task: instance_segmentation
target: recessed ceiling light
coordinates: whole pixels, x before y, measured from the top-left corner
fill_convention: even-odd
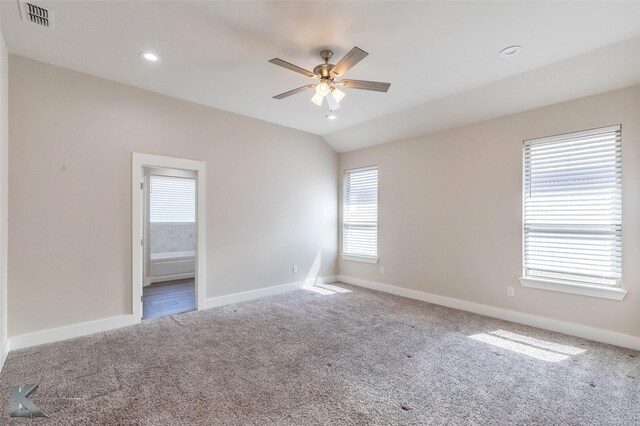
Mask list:
[[[157,55],[151,52],[146,51],[142,51],[141,53],[140,51],[140,56],[141,56],[145,59],[151,62],[157,62],[161,59]]]
[[[499,52],[499,56],[504,57],[511,57],[516,55],[522,51],[522,46],[516,45],[512,45],[514,46],[510,46],[503,49]]]
[[[337,116],[333,114],[329,114],[324,116],[329,120],[333,120],[337,119]]]

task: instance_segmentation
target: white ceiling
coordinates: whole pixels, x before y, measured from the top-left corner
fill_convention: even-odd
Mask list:
[[[56,29],[52,32],[20,20],[18,1],[2,1],[2,27],[8,49],[12,53],[157,92],[322,135],[339,152],[399,139],[640,82],[640,2],[308,2],[94,2],[40,2],[56,12]],[[310,79],[266,62],[276,56],[310,70],[321,61],[318,54],[325,47],[335,51],[334,63],[354,45],[371,54],[346,74],[347,78],[392,82],[388,94],[347,89],[337,121],[325,120],[326,107],[318,108],[308,100],[312,93],[304,93],[279,101],[271,96],[309,83]],[[496,55],[500,48],[519,43],[525,47],[520,55],[506,59]],[[138,55],[141,50],[153,50],[163,59],[157,64],[146,63]]]

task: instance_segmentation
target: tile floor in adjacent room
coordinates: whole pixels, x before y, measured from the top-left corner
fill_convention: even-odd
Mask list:
[[[196,309],[195,296],[195,283],[194,279],[181,280],[152,284],[143,288],[143,312],[142,319],[144,320],[191,311]]]

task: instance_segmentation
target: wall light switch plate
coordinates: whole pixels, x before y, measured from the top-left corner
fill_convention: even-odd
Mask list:
[[[507,287],[507,293],[509,297],[513,297],[514,295],[514,288],[512,287]]]
[[[384,266],[380,266],[379,268],[379,272],[382,274],[386,273],[385,272],[385,268]]]
[[[292,268],[292,273],[297,273],[298,271],[298,266],[296,265],[295,264]]]

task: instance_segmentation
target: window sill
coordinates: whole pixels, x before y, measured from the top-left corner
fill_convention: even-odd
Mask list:
[[[342,259],[345,260],[360,262],[375,264],[377,264],[379,259],[378,257],[362,256],[359,255],[345,254],[344,253],[340,255]]]
[[[528,277],[519,277],[522,286],[532,288],[555,291],[574,294],[620,301],[625,298],[627,291],[619,287],[608,287],[596,285],[572,283],[562,281],[550,280]]]

